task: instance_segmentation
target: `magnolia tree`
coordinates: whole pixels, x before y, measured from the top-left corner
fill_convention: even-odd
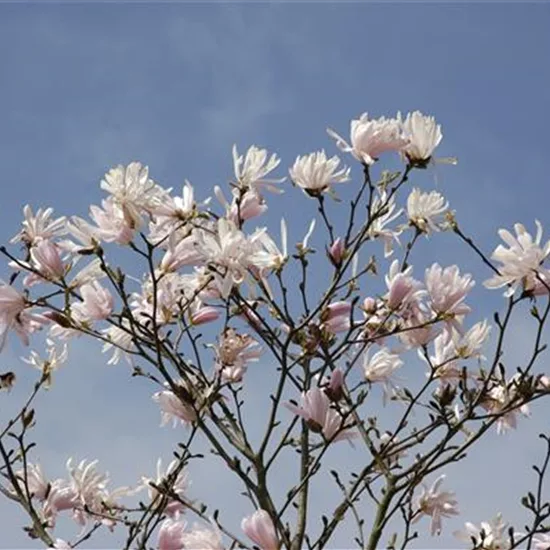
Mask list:
[[[535,400],[550,396],[550,378],[536,369],[550,306],[550,272],[544,266],[550,244],[543,245],[540,223],[534,238],[522,224],[498,232],[503,243],[487,256],[459,226],[456,217],[439,191],[410,187],[414,174],[436,162],[434,151],[442,139],[441,130],[433,118],[416,112],[403,117],[371,119],[365,114],[352,122],[349,142],[329,129],[338,149],[354,158],[362,173],[355,183],[339,158],[321,151],[298,157],[288,172],[294,189],[284,187],[282,178],[270,178],[281,161],[266,151],[252,146],[243,156],[233,149],[234,177],[226,191],[215,186],[212,200],[196,201],[193,187],[186,182],[181,197],[153,182],[146,167],[137,162],[111,169],[100,183],[107,196],[90,210],[90,222],[78,217],[54,218],[52,209],[25,209],[22,229],[2,251],[13,274],[0,285],[0,340],[3,346],[11,331],[27,345],[33,338],[45,348],[23,359],[40,371],[20,411],[0,427],[1,493],[28,514],[27,534],[55,549],[76,548],[102,530],[114,533],[127,549],[329,549],[339,528],[345,526],[348,547],[404,549],[412,544],[420,528],[438,536],[446,518],[458,515],[460,506],[443,472],[448,465],[464,460],[471,448],[493,429],[501,433],[513,428]],[[68,359],[68,345],[81,337],[99,341],[111,364],[129,362],[131,375],[146,379],[164,424],[176,425],[174,460],[129,487],[114,488],[95,460],[67,461],[67,477],[51,480],[40,467],[39,450],[32,441],[36,396],[51,386],[56,369]],[[550,459],[550,436],[542,434],[545,444],[533,490],[521,500],[532,520],[518,531],[501,519],[465,524],[465,530],[455,533],[465,547],[499,550],[520,547],[550,549],[550,504],[544,500],[544,478]],[[453,232],[487,268],[485,288],[504,290],[501,311],[473,324],[470,293],[475,281],[457,265],[432,264],[414,272],[409,260],[417,242],[440,231]],[[206,457],[196,449],[199,439],[205,442],[219,469],[236,477],[249,510],[239,525],[230,525],[214,502],[205,502],[188,488],[189,465]],[[250,228],[267,210],[268,195],[285,191],[313,207],[316,217],[303,239],[289,236],[284,218],[274,238],[265,227]],[[504,365],[503,352],[513,316],[531,316],[536,324],[529,359],[517,369]],[[251,434],[246,390],[248,369],[265,369],[268,396],[254,415],[266,421]],[[326,467],[335,448],[352,445],[361,467],[340,461],[337,470]],[[131,275],[117,265],[117,246],[130,250],[140,271]],[[330,483],[339,491],[334,502],[313,503],[316,487]],[[380,158],[397,153],[403,168],[395,172],[380,169]],[[56,522],[65,514],[77,522],[74,531],[58,532]],[[343,184],[354,192],[347,204],[337,199],[334,189]],[[17,372],[2,372],[2,385],[7,392],[16,381]],[[407,363],[424,363],[425,370],[419,377],[407,372]],[[279,463],[296,463],[281,476]],[[393,408],[392,416],[377,414]]]

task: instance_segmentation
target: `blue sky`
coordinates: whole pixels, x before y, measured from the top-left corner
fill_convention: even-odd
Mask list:
[[[178,188],[187,177],[203,199],[232,176],[231,147],[236,142],[242,151],[253,143],[279,153],[285,170],[297,156],[322,148],[337,152],[325,130],[328,125],[346,136],[350,120],[365,111],[378,116],[417,109],[436,115],[445,136],[438,155],[459,157],[458,167],[439,167],[435,178],[433,170],[415,174],[413,183],[429,189],[437,185],[457,211],[459,222],[489,251],[497,244],[496,229],[521,221],[532,228],[535,217],[548,227],[548,91],[550,83],[550,5],[543,3],[344,3],[307,4],[177,4],[79,3],[71,4],[5,3],[0,5],[0,161],[2,168],[2,215],[0,219],[0,241],[4,243],[17,231],[23,204],[54,206],[57,213],[85,215],[89,205],[100,201],[99,179],[109,167],[137,159],[149,165],[152,177],[164,186]],[[62,465],[68,455],[95,458],[123,484],[152,472],[157,455],[169,456],[178,432],[158,428],[159,413],[149,398],[152,388],[129,377],[125,367],[107,368],[93,344],[79,343],[73,350],[71,363],[57,375],[54,389],[40,401],[40,421],[36,429],[41,461],[52,476],[63,475]],[[491,440],[477,451],[472,464],[449,472],[448,485],[457,491],[463,513],[440,540],[424,538],[416,547],[459,547],[448,534],[467,520],[480,522],[502,509],[512,521],[521,518],[518,499],[529,478],[530,464],[539,458],[536,433],[548,427],[548,406],[538,408],[534,419],[522,423],[523,431]],[[275,229],[284,213],[296,242],[303,234],[316,209],[292,189],[271,201],[267,223]],[[487,274],[473,256],[446,234],[420,247],[419,269],[437,259],[443,263],[460,262],[478,278],[478,288]],[[247,510],[224,479],[222,490],[197,476],[193,488],[198,497],[215,494],[234,523]],[[17,527],[23,517],[0,500],[3,521],[0,548],[29,548],[33,545]],[[529,348],[529,324],[518,321],[508,353],[511,363],[520,361]],[[14,339],[0,359],[3,371],[23,353]],[[8,408],[23,398],[26,365],[20,364],[22,383],[6,398]],[[495,294],[480,303],[498,308],[501,299]],[[123,458],[130,453],[135,458],[129,467]],[[263,383],[255,373],[250,384]],[[347,449],[334,456],[346,459]]]

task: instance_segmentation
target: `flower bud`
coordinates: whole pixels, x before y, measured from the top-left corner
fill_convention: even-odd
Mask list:
[[[332,264],[336,267],[340,267],[344,258],[345,250],[344,243],[342,238],[338,237],[332,244],[328,250],[327,249],[327,254]]]
[[[215,308],[210,306],[206,306],[201,308],[195,312],[191,315],[191,321],[194,326],[199,325],[211,322],[217,320],[219,317],[219,311]]]

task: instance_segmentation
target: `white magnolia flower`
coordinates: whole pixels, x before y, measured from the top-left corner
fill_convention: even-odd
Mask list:
[[[417,500],[416,505],[418,509],[418,513],[413,522],[417,521],[424,515],[431,517],[431,526],[430,531],[432,536],[436,534],[439,535],[442,527],[442,517],[449,517],[459,515],[455,493],[450,491],[440,491],[439,489],[445,477],[443,474],[433,484],[429,489],[425,484],[422,484],[422,491]]]
[[[214,231],[200,231],[197,235],[197,247],[201,252],[206,262],[211,264],[218,269],[214,276],[221,294],[224,299],[228,297],[234,284],[241,284],[246,278],[248,268],[254,265],[252,260],[257,241],[262,232],[257,231],[249,238],[232,222],[224,218],[220,218]]]
[[[49,550],[71,550],[72,548],[69,543],[61,539],[57,538],[55,541],[54,546],[48,549]]]
[[[184,538],[186,524],[184,521],[167,518],[162,523],[158,532],[157,546],[158,550],[183,550],[184,546],[183,540]]]
[[[39,208],[35,214],[30,206],[26,205],[23,210],[25,220],[22,222],[23,228],[16,236],[11,239],[10,243],[15,243],[21,241],[29,245],[33,246],[43,239],[47,240],[65,234],[66,230],[65,224],[66,218],[62,217],[52,220],[50,219],[53,212],[52,208],[43,209]]]
[[[73,497],[76,507],[73,511],[73,519],[82,525],[85,525],[89,510],[91,518],[98,519],[93,513],[100,514],[105,513],[105,507],[117,506],[116,499],[135,492],[126,487],[121,487],[112,491],[108,490],[109,476],[107,473],[99,473],[96,469],[98,461],[96,460],[90,462],[83,460],[73,467],[72,462],[72,457],[67,462],[67,467],[69,474],[69,487]],[[106,518],[104,521],[108,525],[113,525],[112,521]]]
[[[68,238],[57,243],[60,248],[74,254],[93,251],[100,241],[100,231],[82,218],[73,215],[66,223],[66,229],[70,236],[75,238],[81,244],[78,244]]]
[[[429,233],[433,231],[439,231],[441,227],[441,222],[440,217],[448,209],[448,203],[441,194],[436,191],[432,191],[428,193],[423,192],[416,187],[410,194],[407,201],[407,213],[410,223],[423,233]]]
[[[385,404],[388,398],[396,387],[393,378],[394,373],[402,367],[404,363],[398,355],[391,352],[386,348],[382,348],[371,357],[367,354],[364,355],[363,368],[366,380],[372,383],[383,383],[384,395],[383,399]]]
[[[110,341],[104,344],[102,350],[104,353],[113,349],[113,354],[108,362],[109,365],[116,364],[120,361],[121,357],[123,357],[132,365],[131,353],[135,348],[133,341],[133,335],[128,321],[124,319],[122,322],[122,328],[117,326],[113,326],[102,331],[103,335]]]
[[[164,192],[149,176],[149,168],[138,162],[132,162],[126,166],[118,165],[106,173],[100,184],[101,188],[108,192],[123,212],[126,219],[131,221],[133,226],[140,226],[143,212],[150,212],[154,210],[161,196]]]
[[[540,533],[533,537],[532,541],[533,545],[533,550],[550,550],[550,533],[546,534]]]
[[[96,258],[82,268],[72,279],[69,283],[69,288],[75,289],[87,284],[92,284],[99,279],[106,277],[106,274],[103,268],[101,260]]]
[[[541,243],[543,230],[540,222],[536,220],[537,231],[535,239],[527,231],[523,225],[518,223],[514,225],[515,237],[508,231],[504,229],[499,229],[499,235],[508,247],[500,245],[496,248],[491,257],[502,265],[497,265],[499,273],[483,283],[488,289],[499,288],[509,285],[510,286],[503,295],[512,296],[520,284],[525,292],[533,294],[546,294],[550,285],[550,273],[541,266],[550,253],[550,240],[542,247]]]
[[[350,440],[357,437],[357,433],[350,430],[339,411],[332,407],[330,399],[320,386],[314,386],[307,391],[302,393],[301,397],[300,406],[289,403],[285,406],[292,412],[306,420],[311,430],[318,433],[322,433],[326,439],[335,441],[347,439]]]
[[[529,405],[525,404],[518,406],[511,405],[518,402],[518,384],[520,375],[516,374],[506,383],[505,381],[496,385],[489,390],[488,394],[480,405],[491,415],[499,416],[496,425],[498,434],[502,434],[511,429],[516,429],[517,425],[517,415],[519,413],[526,417],[530,415]]]
[[[163,426],[169,422],[172,421],[174,425],[179,421],[182,423],[190,423],[196,420],[196,414],[194,410],[190,405],[183,403],[179,397],[169,390],[165,390],[160,392],[156,392],[153,396],[153,400],[157,402],[161,409],[161,426]]]
[[[393,241],[399,242],[398,237],[402,230],[389,228],[388,225],[401,215],[403,209],[396,210],[395,200],[393,196],[389,198],[384,190],[374,199],[371,211],[371,221],[368,234],[372,238],[380,238],[384,243],[384,253],[385,257],[389,257],[393,252]]]
[[[490,333],[491,328],[487,321],[485,320],[475,324],[463,335],[454,334],[454,346],[458,356],[465,359],[475,357],[480,357],[480,352],[483,345]]]
[[[187,222],[193,218],[197,210],[197,205],[194,199],[194,190],[191,184],[186,179],[181,196],[173,196],[168,192],[160,194],[152,211],[154,215],[154,221],[150,222],[148,240],[154,244],[161,244],[166,239],[182,228]],[[203,204],[209,202],[208,198]]]
[[[29,364],[42,372],[47,387],[51,386],[51,374],[67,361],[68,355],[68,347],[66,343],[62,345],[60,350],[52,340],[46,338],[47,350],[47,355],[44,359],[39,353],[33,350],[28,358],[22,358],[23,361]]]
[[[411,163],[424,165],[430,160],[436,147],[438,146],[442,138],[441,127],[436,122],[434,117],[423,115],[419,110],[408,114],[404,121],[402,120],[401,113],[398,113],[398,119],[401,125],[404,136],[408,139],[408,144],[401,150]]]
[[[371,357],[366,353],[364,357],[363,366],[365,377],[371,383],[379,382],[388,383],[395,372],[401,368],[404,364],[402,360],[398,355],[391,352],[386,348],[382,348]]]
[[[266,269],[278,270],[285,264],[288,258],[287,235],[287,228],[285,220],[281,219],[281,250],[265,230],[257,230],[258,237],[253,239],[256,244],[256,250],[252,253],[251,262],[262,271]]]
[[[442,386],[450,384],[454,385],[462,379],[463,375],[463,367],[459,359],[467,359],[476,357],[483,358],[480,353],[482,347],[490,332],[490,327],[486,320],[476,324],[468,330],[464,335],[454,331],[450,334],[449,332],[444,332],[438,335],[434,342],[434,354],[430,356],[429,363],[435,370],[435,377],[440,381]],[[423,354],[419,354],[422,359],[426,360]],[[467,371],[465,376],[470,376]]]
[[[428,362],[429,366],[434,369],[434,376],[440,381],[442,386],[458,383],[462,376],[462,369],[458,361],[459,357],[455,347],[453,339],[450,337],[448,332],[442,332],[433,340],[434,348],[433,355],[429,356],[429,363],[424,355],[419,349],[419,355],[424,361]],[[427,376],[432,374],[428,371]]]
[[[275,153],[268,158],[268,151],[251,145],[244,157],[239,155],[235,144],[233,147],[233,157],[235,178],[241,187],[246,188],[250,188],[259,191],[264,188],[272,192],[281,193],[282,191],[273,184],[281,183],[287,178],[273,179],[267,179],[266,176],[276,168],[280,164],[280,160]]]
[[[184,550],[224,550],[221,534],[219,529],[213,522],[211,530],[197,524],[194,524],[192,529],[183,533],[182,541]]]
[[[469,522],[466,523],[464,531],[454,531],[455,537],[471,546],[474,538],[476,548],[480,550],[508,550],[510,547],[510,540],[507,532],[508,524],[502,520],[502,517],[499,513],[494,519],[489,522],[482,522],[479,527]]]
[[[400,151],[408,142],[407,138],[403,136],[402,128],[399,121],[395,119],[387,119],[384,117],[377,119],[369,119],[368,114],[364,112],[359,119],[351,121],[350,137],[351,145],[347,143],[344,139],[331,129],[327,129],[328,134],[336,140],[336,145],[344,152],[349,152],[358,160],[366,165],[372,165],[382,153],[389,151]]]
[[[165,482],[168,485],[170,493],[176,494],[181,500],[185,500],[185,496],[190,483],[188,477],[187,472],[180,464],[178,460],[173,459],[164,471],[162,467],[162,460],[159,458],[157,462],[157,472],[156,479],[146,477],[142,477],[142,483],[147,487],[150,500],[153,501],[158,498],[162,497],[165,493],[152,486],[154,485],[162,489]],[[165,506],[162,511],[170,517],[176,518],[181,513],[185,511],[185,505],[175,498],[167,497]]]
[[[328,159],[324,150],[304,156],[298,156],[295,161],[294,165],[289,170],[292,181],[310,196],[315,197],[322,195],[322,193],[327,192],[331,193],[333,184],[349,181],[350,177],[350,168],[344,167],[338,170],[340,160],[336,155]]]

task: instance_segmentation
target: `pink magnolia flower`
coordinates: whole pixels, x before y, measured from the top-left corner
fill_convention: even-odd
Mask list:
[[[167,483],[171,493],[177,494],[184,501],[189,482],[187,472],[181,467],[179,460],[172,460],[164,472],[162,468],[162,460],[159,458],[157,462],[157,475],[156,479],[146,477],[142,477],[143,484],[147,487],[150,500],[153,501],[159,497],[161,497],[166,494],[154,487],[151,483],[162,489],[164,484]],[[186,507],[183,503],[176,499],[168,497],[164,508],[163,513],[172,518],[177,519],[180,513],[184,512]]]
[[[72,458],[67,461],[69,476],[69,481],[58,479],[51,483],[43,509],[44,515],[51,527],[55,525],[56,517],[60,511],[72,510],[74,520],[81,525],[85,525],[89,514],[95,518],[94,513],[104,513],[107,508],[115,504],[114,498],[131,492],[126,488],[120,488],[113,492],[109,492],[107,488],[109,478],[107,474],[101,474],[96,471],[97,460],[90,462],[83,460],[76,466],[72,466]],[[112,525],[112,519],[103,521],[108,525]]]
[[[268,151],[251,145],[244,156],[240,156],[237,151],[236,144],[233,147],[233,158],[235,178],[240,186],[245,189],[249,188],[259,192],[264,188],[272,192],[281,193],[282,191],[275,184],[283,182],[286,178],[276,179],[269,179],[265,177],[279,165],[280,161],[276,154],[272,154],[268,159]]]
[[[57,516],[60,512],[74,509],[78,502],[77,496],[71,484],[65,480],[57,479],[50,484],[46,499],[43,508],[43,513],[49,525],[53,528],[55,525]]]
[[[336,155],[328,159],[324,150],[304,156],[298,156],[289,172],[293,183],[299,187],[308,195],[314,197],[320,196],[325,192],[332,193],[332,185],[349,181],[350,179],[350,168],[344,167],[338,170],[340,160]]]
[[[242,379],[249,363],[258,361],[263,351],[258,342],[247,334],[238,334],[233,328],[227,328],[221,337],[219,343],[214,347],[216,355],[215,366],[220,373],[223,379],[229,382],[240,382]]]
[[[36,246],[32,247],[30,253],[33,267],[39,272],[41,276],[48,280],[59,281],[65,274],[65,267],[59,253],[59,249],[57,245],[48,240],[41,239]]]
[[[339,149],[345,152],[350,152],[358,160],[366,165],[372,165],[382,153],[389,151],[398,151],[408,144],[408,139],[404,137],[400,123],[397,119],[387,119],[384,117],[377,119],[369,119],[368,113],[363,113],[359,119],[351,121],[350,138],[351,146],[344,139],[331,129],[326,129],[330,136],[334,138]]]
[[[158,544],[158,550],[184,550],[184,544],[183,539],[186,525],[185,522],[168,518],[162,523],[158,533],[157,546]]]
[[[49,482],[45,476],[39,464],[28,463],[26,470],[26,479],[24,470],[20,470],[16,472],[16,476],[22,488],[24,488],[25,478],[28,489],[32,496],[42,502],[47,496],[49,489]],[[15,489],[11,487],[10,492],[15,495]]]
[[[122,208],[111,199],[102,200],[102,209],[94,205],[90,206],[90,215],[97,226],[96,234],[106,242],[113,242],[123,245],[129,244],[133,239],[137,225],[135,220],[130,216],[126,214]]]
[[[133,293],[131,301],[132,314],[143,323],[148,323],[155,316],[157,324],[163,325],[172,323],[183,314],[200,305],[196,294],[189,284],[192,280],[182,278],[178,273],[164,273],[157,281],[155,286],[150,275],[142,284],[141,293]]]
[[[358,435],[350,430],[350,426],[346,426],[344,419],[338,410],[332,408],[330,400],[326,393],[319,386],[314,386],[306,392],[302,393],[300,407],[290,403],[284,404],[290,411],[305,419],[312,431],[323,434],[326,439],[336,441],[346,439],[350,440]]]
[[[220,317],[220,312],[217,308],[210,306],[201,306],[191,313],[191,323],[196,326],[212,322],[216,320]]]
[[[94,281],[83,285],[80,290],[83,301],[78,303],[73,304],[72,309],[76,315],[76,318],[80,321],[97,321],[107,319],[113,311],[114,299],[110,292],[97,281]]]
[[[434,117],[423,115],[420,111],[416,111],[408,114],[403,121],[400,113],[398,113],[398,121],[401,126],[404,138],[409,142],[401,149],[405,156],[414,164],[426,164],[431,158],[435,149],[439,144],[442,138],[441,126],[437,124]]]
[[[249,538],[263,550],[279,550],[279,543],[274,525],[269,515],[265,510],[259,509],[250,516],[244,518],[241,523],[241,528]]]
[[[42,315],[29,311],[25,297],[11,286],[5,284],[0,281],[0,352],[5,343],[9,329],[13,329],[17,333],[25,345],[29,345],[29,335],[42,327],[49,320]]]
[[[484,282],[484,286],[490,289],[494,289],[509,286],[504,295],[509,296],[513,295],[517,288],[521,285],[524,291],[533,295],[542,294],[547,294],[550,283],[550,273],[541,266],[550,253],[550,240],[542,247],[541,243],[543,230],[540,222],[536,220],[537,231],[535,239],[527,231],[523,225],[518,223],[514,225],[515,237],[508,231],[504,229],[499,229],[499,235],[508,247],[500,245],[496,248],[491,257],[500,264],[498,268],[499,273]]]
[[[321,314],[321,329],[324,329],[331,333],[343,332],[350,329],[350,314],[353,306],[350,303],[343,301],[335,302],[328,305]]]
[[[152,398],[159,406],[161,410],[161,426],[163,426],[172,420],[174,427],[180,422],[183,424],[189,424],[195,421],[197,417],[195,410],[191,404],[184,402],[182,398],[173,393],[170,389],[154,393]]]
[[[385,297],[388,308],[393,311],[400,311],[403,316],[409,316],[419,310],[421,298],[426,294],[422,288],[422,284],[411,276],[412,268],[410,265],[405,271],[400,271],[399,260],[394,260],[391,265],[388,273],[385,277],[385,281],[388,288],[388,292]]]
[[[99,473],[96,469],[98,460],[90,461],[82,460],[75,466],[72,465],[72,458],[67,461],[67,468],[69,472],[71,487],[77,500],[82,504],[93,510],[100,510],[102,501],[105,495],[109,478],[107,474]]]
[[[43,209],[41,208],[34,214],[32,208],[27,204],[23,210],[25,220],[22,222],[23,228],[16,236],[11,239],[10,243],[15,243],[21,241],[30,246],[36,245],[43,239],[48,240],[58,236],[62,235],[66,232],[65,223],[66,218],[62,217],[52,220],[50,219],[53,212],[52,208]]]
[[[448,203],[441,194],[436,191],[432,191],[428,193],[423,192],[416,187],[410,194],[407,201],[407,213],[410,223],[420,231],[427,234],[433,231],[439,231],[442,225],[441,216],[445,213],[448,208]]]
[[[165,273],[173,272],[186,265],[196,265],[202,262],[203,256],[197,244],[196,238],[192,235],[180,239],[177,233],[171,233],[168,242],[168,247],[160,265],[160,270]]]
[[[456,329],[461,328],[455,317],[465,315],[471,311],[470,307],[465,304],[464,301],[468,293],[475,284],[470,274],[461,276],[458,266],[455,265],[443,268],[436,263],[426,270],[425,279],[425,284],[430,300],[430,305],[433,311],[437,314],[444,315]]]
[[[432,536],[436,534],[439,535],[442,528],[442,518],[455,516],[460,513],[457,507],[457,501],[455,498],[455,493],[450,491],[440,491],[439,489],[445,477],[443,474],[433,484],[429,489],[425,484],[422,484],[422,491],[417,500],[416,505],[418,509],[417,514],[418,514],[412,522],[416,522],[424,515],[431,517],[431,526],[430,531]]]
[[[398,337],[406,346],[413,348],[417,348],[428,344],[436,338],[441,331],[441,327],[437,325],[433,322],[433,317],[422,311],[417,311],[415,314],[405,320],[403,324],[403,331],[398,333]]]
[[[233,197],[232,201],[229,205],[223,193],[219,186],[215,186],[214,190],[215,194],[219,201],[226,210],[226,217],[231,221],[238,226],[242,222],[258,216],[266,212],[268,208],[265,199],[254,189],[248,189],[243,193],[238,189],[233,189],[232,193]]]

